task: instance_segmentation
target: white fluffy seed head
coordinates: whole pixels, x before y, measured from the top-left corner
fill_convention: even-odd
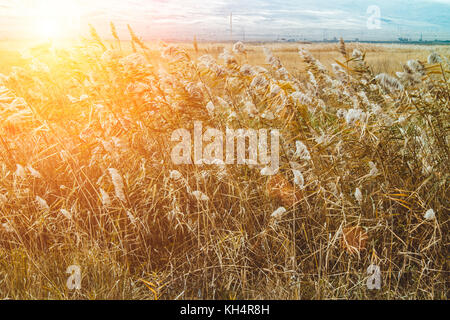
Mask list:
[[[427,220],[434,220],[435,218],[435,211],[433,209],[429,209],[425,212],[424,217]]]
[[[428,57],[428,59],[427,59],[429,64],[438,64],[442,62],[442,57],[441,59],[440,55],[435,52],[431,53]]]
[[[245,52],[245,47],[243,43],[239,41],[240,42],[236,42],[233,46],[233,52],[235,52],[237,54],[244,54]]]
[[[49,210],[50,208],[45,200],[38,196],[36,196],[35,200],[36,200],[38,207],[42,210]]]
[[[422,63],[418,60],[408,60],[406,65],[414,72],[422,74],[424,74],[424,67]]]
[[[375,78],[379,83],[381,86],[390,91],[402,91],[404,88],[402,84],[395,78],[391,77],[391,76],[384,73],[380,73],[382,74],[378,74]]]
[[[361,203],[363,199],[362,193],[360,189],[358,188],[356,188],[354,194],[355,197],[358,202]]]
[[[137,221],[137,220],[134,216],[130,211],[127,211],[127,215],[131,223],[131,224],[136,225]]]
[[[270,120],[274,120],[275,119],[275,115],[269,110],[265,110],[261,116],[263,118],[270,121]]]
[[[103,205],[106,206],[111,206],[111,200],[108,194],[104,189],[100,188],[101,200]]]
[[[250,85],[252,87],[256,89],[262,90],[266,89],[269,84],[269,83],[266,78],[266,77],[260,74],[259,74],[255,77],[254,77]]]
[[[349,109],[345,115],[345,119],[347,124],[349,125],[353,125],[358,121],[362,122],[364,121],[366,117],[366,113],[359,109]]]
[[[260,174],[264,176],[271,176],[277,173],[275,172],[277,171],[275,171],[269,167],[263,167],[265,168],[261,169]]]
[[[310,96],[300,91],[296,91],[292,93],[291,92],[290,96],[296,103],[304,105],[310,105],[312,104],[312,100]]]
[[[41,174],[30,165],[28,165],[27,168],[32,176],[36,178],[41,178]]]
[[[302,173],[298,170],[293,169],[292,171],[294,176],[294,183],[302,189],[304,188],[304,177]]]
[[[5,204],[7,201],[8,200],[6,195],[2,194],[0,194],[0,205],[3,204]]]
[[[15,232],[14,231],[14,230],[11,225],[10,223],[6,222],[4,223],[1,224],[1,225],[4,230],[9,233]]]
[[[245,112],[249,115],[248,116],[253,118],[254,117],[257,115],[258,111],[256,107],[252,102],[248,101],[246,101],[244,107]]]
[[[72,214],[68,211],[65,209],[60,209],[60,213],[66,217],[67,219],[71,220],[72,218]]]
[[[198,191],[193,191],[191,194],[195,197],[197,201],[209,201],[209,197],[205,194],[203,192],[196,190]]]
[[[171,170],[169,174],[169,178],[176,181],[181,180],[183,177],[181,173],[179,171],[175,170]]]
[[[211,101],[207,103],[206,108],[208,112],[208,113],[210,116],[214,115],[215,106],[214,105]]]
[[[306,146],[303,142],[298,140],[297,142],[296,140],[296,149],[295,156],[301,159],[306,160],[311,160],[311,157],[309,152]]]
[[[120,199],[121,201],[126,202],[126,198],[124,192],[124,185],[123,180],[117,169],[111,168],[109,168],[108,170],[111,176],[112,180],[115,190],[116,197]]]
[[[26,174],[25,170],[22,165],[18,164],[16,166],[15,176],[19,177],[20,178],[24,179],[26,178]]]
[[[372,162],[369,162],[370,171],[369,174],[370,176],[374,176],[378,175],[378,171],[379,172],[375,164],[371,161]]]
[[[271,215],[271,217],[278,220],[282,218],[283,216],[287,211],[284,207],[280,207],[274,211]]]
[[[358,59],[356,60],[362,59],[363,54],[360,50],[356,49],[354,49],[352,55],[353,58]]]

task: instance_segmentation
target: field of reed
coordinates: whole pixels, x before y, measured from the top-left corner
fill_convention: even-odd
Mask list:
[[[387,46],[352,44],[219,44],[207,43],[175,44],[143,42],[129,27],[132,41],[121,41],[111,23],[112,41],[103,41],[92,27],[90,38],[59,46],[51,43],[13,49],[11,43],[0,44],[0,258],[0,299],[448,299],[449,280],[449,159],[450,55],[447,47],[391,48]],[[260,165],[175,165],[171,158],[172,132],[180,128],[192,129],[195,121],[202,121],[204,128],[278,129],[280,133],[280,169],[270,176]],[[80,266],[81,276],[79,290],[68,286],[68,266]],[[380,289],[368,288],[369,266],[377,266],[380,271]]]

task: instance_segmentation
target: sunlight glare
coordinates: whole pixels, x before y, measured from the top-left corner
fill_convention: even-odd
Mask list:
[[[52,39],[56,38],[60,36],[59,31],[58,25],[57,21],[47,20],[42,20],[44,21],[40,21],[36,22],[37,26],[36,25],[37,29],[36,30],[39,36],[46,39]]]
[[[33,28],[32,32],[36,37],[47,40],[59,38],[67,38],[78,34],[80,30],[80,26],[81,12],[77,0],[66,0],[62,1],[56,0],[42,0],[40,1],[33,1],[28,7],[28,15],[30,18],[30,23]]]

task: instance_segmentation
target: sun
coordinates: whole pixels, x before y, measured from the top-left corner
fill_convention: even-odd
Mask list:
[[[50,40],[54,39],[71,37],[77,35],[80,30],[80,24],[81,14],[80,7],[77,0],[66,0],[62,1],[58,0],[42,0],[30,2],[32,3],[28,8],[28,14],[32,28],[31,33],[36,37],[40,39]]]
[[[48,39],[52,39],[59,38],[61,35],[61,29],[59,25],[58,21],[52,20],[44,20],[36,22],[36,32],[38,37]]]

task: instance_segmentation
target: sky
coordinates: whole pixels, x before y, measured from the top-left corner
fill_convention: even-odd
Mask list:
[[[416,40],[422,36],[424,40],[450,40],[450,0],[336,0],[332,1],[312,0],[113,0],[0,0],[0,39],[44,37],[59,37],[86,33],[88,23],[94,25],[102,36],[107,36],[110,20],[115,23],[121,37],[127,38],[126,25],[130,24],[140,36],[146,39],[166,39],[183,40],[192,39],[194,35],[200,40],[275,40],[279,39],[316,40],[338,38],[368,40],[395,40],[400,37]],[[230,16],[232,12],[233,33],[230,29]]]

